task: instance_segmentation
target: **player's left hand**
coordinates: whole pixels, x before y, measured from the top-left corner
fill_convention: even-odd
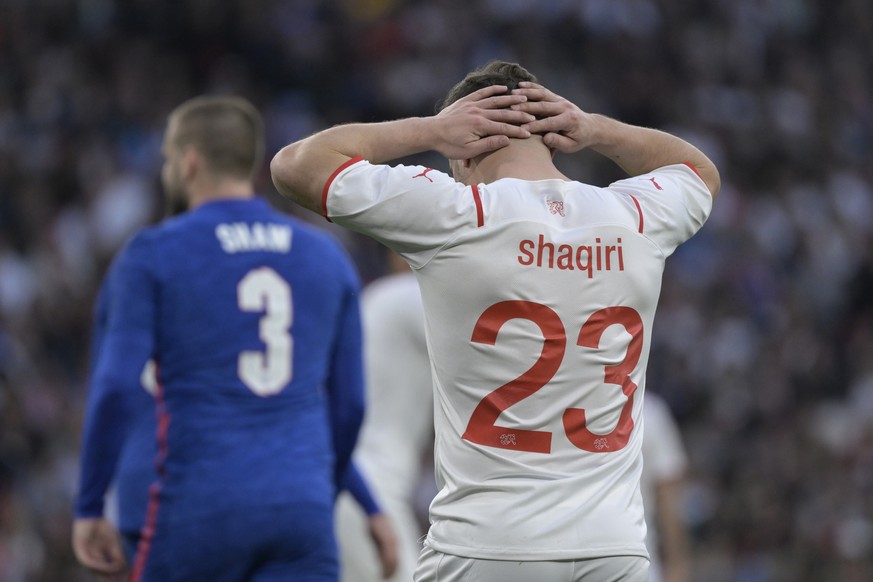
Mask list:
[[[520,126],[535,120],[534,116],[528,112],[509,109],[511,106],[524,102],[528,98],[524,95],[506,94],[507,86],[495,85],[480,89],[458,100],[431,119],[434,124],[438,142],[433,149],[444,155],[447,159],[460,160],[470,159],[506,146],[510,143],[510,138],[524,139],[530,136],[530,132]]]
[[[376,546],[382,568],[382,576],[386,579],[391,577],[395,572],[398,566],[399,560],[399,551],[397,537],[390,521],[386,515],[377,513],[369,516],[368,523],[370,534]]]

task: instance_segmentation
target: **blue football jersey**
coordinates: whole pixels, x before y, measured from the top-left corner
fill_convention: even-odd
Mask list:
[[[106,438],[123,440],[114,475],[110,467],[96,467],[94,472],[101,474],[108,472],[113,478],[118,506],[118,527],[120,531],[136,534],[144,526],[149,496],[149,487],[157,480],[156,462],[156,433],[157,429],[155,401],[144,385],[141,390],[131,390],[126,396],[130,402],[131,418],[123,434],[108,435],[105,431],[100,433]],[[96,366],[109,315],[109,283],[111,275],[107,274],[95,300],[93,319],[90,369],[92,374]],[[102,497],[106,491],[87,492],[87,497]]]
[[[177,521],[234,511],[275,507],[325,508],[331,512],[338,477],[346,471],[363,414],[363,382],[357,275],[347,255],[331,236],[302,222],[274,211],[263,199],[215,201],[138,233],[122,250],[109,273],[105,290],[105,324],[97,339],[82,448],[82,475],[75,513],[81,517],[102,515],[104,493],[119,462],[133,419],[142,417],[143,392],[139,379],[144,363],[151,358],[157,363],[156,438],[158,481],[153,490],[154,520],[170,514]]]

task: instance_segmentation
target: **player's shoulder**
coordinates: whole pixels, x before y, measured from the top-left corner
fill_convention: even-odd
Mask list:
[[[188,229],[193,217],[194,212],[186,212],[178,215],[165,218],[156,223],[143,227],[136,232],[128,239],[127,246],[142,247],[153,246],[167,240],[184,232]]]
[[[358,181],[370,182],[375,181],[389,184],[393,187],[405,188],[414,186],[415,190],[422,189],[454,189],[463,190],[466,186],[456,181],[451,175],[437,168],[418,164],[375,164],[365,160],[358,160],[357,162],[344,169],[340,176],[348,186],[353,186]]]
[[[151,251],[157,241],[162,239],[164,227],[162,222],[157,224],[149,225],[141,228],[131,234],[122,246],[118,254],[121,256],[128,254],[135,253],[139,254]]]
[[[607,188],[611,190],[621,190],[630,188],[639,193],[650,193],[662,197],[672,192],[704,192],[706,196],[710,194],[708,188],[694,167],[686,163],[678,163],[656,168],[644,174],[629,177],[613,182]]]

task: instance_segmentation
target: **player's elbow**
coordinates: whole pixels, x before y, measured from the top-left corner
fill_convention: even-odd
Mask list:
[[[703,178],[712,195],[713,201],[716,199],[721,187],[721,179],[719,171],[714,164],[711,164],[708,174]]]
[[[306,158],[304,145],[298,142],[283,147],[271,160],[270,169],[272,180],[278,192],[284,197],[314,212],[320,212],[320,191],[309,168],[310,164]]]
[[[698,160],[685,162],[698,176],[704,183],[709,191],[713,200],[716,198],[721,186],[721,180],[719,172],[716,166],[707,158],[702,156]]]
[[[298,175],[299,149],[298,144],[291,144],[284,147],[275,154],[270,163],[271,178],[276,188],[281,195],[294,201],[299,203],[299,196],[295,193],[299,191],[299,184],[295,184],[295,176]]]

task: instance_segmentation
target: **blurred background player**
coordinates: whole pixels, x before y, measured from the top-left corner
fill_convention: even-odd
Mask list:
[[[367,411],[353,459],[396,530],[399,551],[397,572],[389,579],[398,582],[411,580],[421,548],[420,539],[424,533],[415,515],[414,499],[421,484],[422,462],[433,445],[433,401],[431,376],[424,329],[424,319],[418,282],[405,261],[394,252],[388,251],[389,274],[374,281],[363,289],[361,300],[365,363]],[[366,539],[374,524],[365,520],[360,504],[353,503],[348,494],[342,494],[338,501],[336,520],[342,570],[342,580],[346,582],[374,582],[386,576],[373,544]]]
[[[431,525],[415,574],[416,580],[617,580],[639,582],[648,580],[648,556],[639,480],[642,467],[640,424],[650,338],[665,260],[705,223],[721,183],[716,167],[700,150],[677,136],[588,113],[534,82],[533,75],[515,63],[494,62],[469,74],[450,91],[439,114],[431,117],[335,126],[284,147],[270,163],[274,182],[282,194],[346,227],[368,235],[396,250],[413,267],[420,282],[435,394],[435,454],[439,492],[429,508]],[[573,153],[587,148],[613,161],[631,177],[602,188],[570,180],[553,165],[554,151]],[[385,163],[426,151],[436,151],[447,158],[454,178],[431,168]]]
[[[154,358],[157,371],[159,481],[152,487],[147,516],[131,574],[133,580],[306,580],[336,580],[337,562],[333,528],[333,508],[337,485],[347,470],[363,414],[363,380],[357,274],[341,247],[329,236],[277,212],[254,194],[252,181],[263,160],[263,126],[257,110],[244,99],[228,97],[201,97],[181,104],[169,117],[163,145],[165,160],[162,177],[168,197],[182,197],[190,211],[136,234],[116,259],[106,284],[107,316],[93,372],[83,442],[80,482],[73,533],[74,551],[84,566],[109,575],[123,574],[126,565],[116,531],[103,516],[104,494],[113,474],[136,404],[142,363]]]
[[[644,429],[642,449],[643,453],[643,467],[640,486],[645,509],[647,528],[647,544],[651,561],[649,576],[650,582],[691,582],[691,562],[689,538],[682,506],[682,490],[688,462],[680,431],[666,402],[657,394],[650,391],[645,394],[643,406]]]
[[[156,441],[157,425],[155,396],[158,396],[157,372],[154,360],[149,360],[144,366],[139,379],[142,391],[133,390],[127,395],[130,400],[130,427],[126,430],[114,474],[106,495],[106,515],[119,531],[126,560],[132,563],[145,523],[151,485],[158,480],[156,457],[158,450]],[[397,566],[397,541],[393,526],[374,497],[353,461],[342,483],[343,491],[356,511],[365,514],[367,531],[361,545],[379,560],[379,566],[385,572],[393,572]],[[111,276],[108,272],[95,300],[92,329],[91,370],[95,367],[108,319],[109,299],[106,289]],[[188,210],[185,200],[168,198],[168,213],[172,217]],[[348,542],[356,541],[353,535]]]

